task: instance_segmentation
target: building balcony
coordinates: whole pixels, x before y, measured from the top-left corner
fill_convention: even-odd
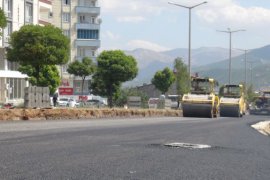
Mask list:
[[[82,60],[84,57],[81,56],[75,56],[75,60],[82,61]],[[93,62],[96,62],[97,57],[94,57],[94,56],[89,56],[89,58],[91,58]],[[88,57],[88,56],[87,57]]]
[[[40,3],[48,4],[51,5],[52,3],[52,1],[50,0],[39,0]]]
[[[76,13],[80,13],[93,14],[98,14],[99,16],[100,12],[100,7],[96,7],[90,6],[86,7],[88,6],[76,6],[76,11],[75,9]]]
[[[52,10],[52,1],[50,0],[39,0],[39,20],[38,18],[39,22],[37,22],[41,25],[48,25],[52,23],[52,19],[53,15]]]
[[[80,46],[89,47],[95,47],[99,48],[100,46],[100,40],[96,39],[76,39],[75,44],[76,47]]]
[[[76,29],[90,29],[99,30],[100,28],[100,24],[94,23],[96,24],[86,22],[82,22],[80,23],[76,23]]]
[[[45,25],[43,26],[47,25],[50,25],[51,23],[52,22],[48,19],[39,19],[39,25]]]

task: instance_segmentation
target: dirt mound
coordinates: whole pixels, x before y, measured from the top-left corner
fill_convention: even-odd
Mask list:
[[[56,109],[16,109],[0,110],[0,120],[52,120],[75,119],[81,119],[102,118],[125,117],[156,117],[160,116],[169,117],[176,117],[181,115],[181,112],[178,110],[168,110],[136,109],[72,109],[64,108],[62,109],[58,108]]]

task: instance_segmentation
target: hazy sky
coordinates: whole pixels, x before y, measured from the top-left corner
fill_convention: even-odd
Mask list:
[[[101,49],[118,49],[129,50],[137,48],[145,48],[160,51],[176,48],[188,48],[188,9],[175,6],[168,4],[168,0],[100,0],[102,24],[101,27]],[[207,47],[220,47],[229,48],[229,34],[217,32],[217,30],[226,30],[230,28],[233,30],[242,29],[246,29],[246,32],[242,32],[234,33],[232,37],[232,43],[234,48],[250,49],[257,48],[270,44],[270,0],[208,0],[207,3],[192,10],[192,48]],[[203,2],[205,0],[169,0],[172,2],[178,3],[183,5],[190,6]]]

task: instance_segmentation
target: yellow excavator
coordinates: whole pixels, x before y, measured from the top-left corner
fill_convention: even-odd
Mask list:
[[[182,106],[183,116],[186,117],[208,117],[210,118],[217,117],[219,113],[219,98],[215,93],[215,87],[217,83],[214,79],[208,78],[192,77],[191,80],[191,89],[189,93],[188,94],[184,94],[182,100]]]
[[[245,115],[246,109],[246,104],[244,94],[244,90],[243,85],[239,84],[241,85],[224,85],[224,86],[220,88],[220,97],[221,95],[220,104],[220,116],[223,117],[243,117],[241,116]]]

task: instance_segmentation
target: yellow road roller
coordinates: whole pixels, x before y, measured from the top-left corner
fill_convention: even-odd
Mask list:
[[[184,95],[183,94],[182,102],[182,106],[183,116],[186,117],[208,117],[210,118],[217,117],[219,113],[219,97],[216,95],[214,90],[217,83],[214,79],[208,78],[195,77],[191,78],[191,88],[189,93]]]
[[[241,117],[245,114],[246,110],[246,104],[244,94],[244,90],[243,85],[239,84],[241,85],[223,85],[225,86],[221,87],[220,92],[221,99],[220,100],[220,116],[225,117]]]

